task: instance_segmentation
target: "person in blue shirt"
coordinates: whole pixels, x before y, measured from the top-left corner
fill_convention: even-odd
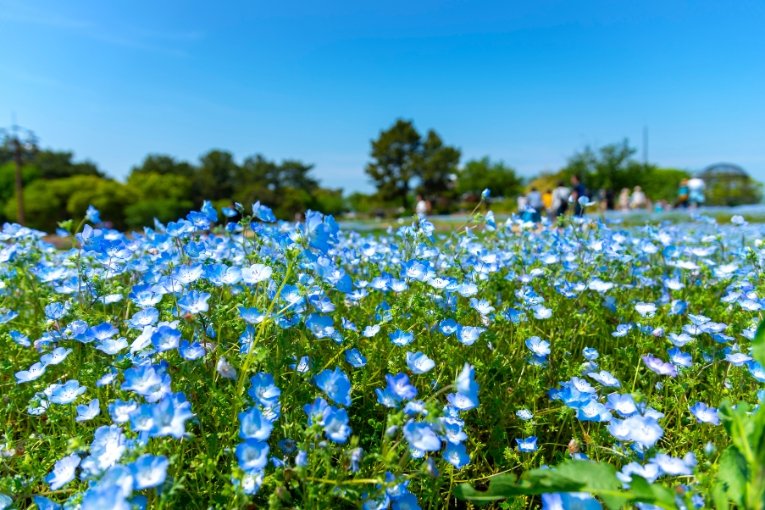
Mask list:
[[[572,189],[570,201],[572,201],[574,205],[574,214],[577,216],[582,216],[584,213],[584,208],[579,202],[579,198],[588,196],[586,188],[582,182],[580,175],[573,175],[571,178]]]

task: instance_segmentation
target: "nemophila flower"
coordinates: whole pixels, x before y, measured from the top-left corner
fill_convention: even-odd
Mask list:
[[[624,394],[612,393],[608,395],[607,400],[606,407],[617,412],[624,417],[630,416],[638,412],[637,406],[633,398],[630,394]]]
[[[116,378],[118,374],[116,370],[110,367],[105,374],[95,382],[97,387],[101,387],[106,386],[112,383]]]
[[[178,306],[184,312],[192,315],[208,311],[209,307],[207,302],[210,297],[209,293],[192,290],[178,300]]]
[[[251,385],[248,391],[248,395],[257,403],[267,408],[274,408],[278,403],[281,392],[280,388],[276,386],[272,374],[261,372],[250,378]]]
[[[261,204],[259,200],[252,205],[252,212],[254,217],[261,221],[271,223],[276,222],[276,218],[273,213],[270,207]]]
[[[675,377],[677,376],[677,368],[670,363],[665,362],[651,354],[642,356],[643,361],[650,370],[660,375]]]
[[[160,364],[158,365],[142,365],[126,369],[124,373],[124,381],[122,385],[123,390],[131,391],[142,396],[149,402],[155,402],[171,392],[170,382],[171,384],[170,375],[166,373],[166,364]]]
[[[588,347],[583,348],[583,355],[586,360],[591,361],[598,359],[599,355],[598,351],[596,349]]]
[[[410,344],[414,339],[414,335],[413,333],[401,330],[397,330],[389,335],[390,342],[397,346],[404,346]]]
[[[447,443],[447,444],[442,453],[444,459],[451,464],[457,469],[461,469],[470,462],[470,458],[464,445],[465,444],[459,444]]]
[[[330,337],[335,333],[334,323],[332,317],[330,316],[315,314],[311,314],[306,320],[306,327],[319,339]]]
[[[0,307],[0,324],[5,324],[19,316],[18,312],[12,310],[8,310]]]
[[[604,369],[599,372],[593,372],[587,373],[587,376],[591,378],[606,387],[610,387],[617,388],[621,387],[621,383],[614,375]]]
[[[517,411],[516,412],[516,416],[520,419],[524,421],[528,421],[532,419],[533,418],[533,414],[527,409],[521,409]]]
[[[248,439],[236,446],[236,454],[238,461],[240,467],[247,472],[260,471],[266,467],[268,458],[269,448],[268,444],[264,442],[252,439]]]
[[[755,360],[751,360],[746,363],[746,365],[749,371],[753,378],[759,382],[765,382],[765,368],[759,363]]]
[[[588,493],[582,492],[569,492],[565,493],[558,492],[554,493],[548,493],[542,494],[542,509],[545,510],[601,510],[602,506],[598,500]]]
[[[69,309],[69,303],[54,302],[45,306],[44,311],[46,317],[50,320],[56,321],[62,319],[68,313]]]
[[[290,368],[298,373],[303,374],[307,373],[310,369],[311,365],[310,358],[307,356],[303,356],[294,363],[289,365]]]
[[[128,422],[132,413],[138,409],[138,403],[134,401],[125,401],[118,399],[108,404],[109,413],[114,423],[121,424]]]
[[[616,474],[619,480],[627,486],[632,480],[632,475],[637,475],[651,483],[653,483],[660,476],[660,470],[657,464],[649,463],[644,466],[641,465],[636,462],[631,462],[622,467],[621,471]]]
[[[541,320],[549,319],[552,315],[552,310],[542,305],[537,305],[532,308],[533,314],[536,319]]]
[[[118,353],[123,350],[128,348],[128,344],[127,339],[123,337],[117,338],[111,338],[100,342],[94,347],[108,355],[114,355]]]
[[[691,405],[690,410],[699,423],[706,423],[714,425],[719,425],[720,421],[717,408],[713,408],[702,402],[697,402],[692,407]]]
[[[254,264],[252,265],[241,269],[241,277],[243,282],[250,285],[254,285],[270,279],[273,273],[273,269],[269,266],[262,264]]]
[[[649,448],[653,447],[663,434],[663,430],[659,425],[655,418],[647,416],[634,415],[622,420],[611,419],[608,429],[612,436],[618,440],[623,441],[632,441],[644,448]]]
[[[346,360],[349,364],[355,368],[361,368],[365,366],[367,362],[367,360],[361,353],[357,348],[353,348],[345,351],[344,356]]]
[[[612,416],[608,410],[604,405],[593,399],[581,406],[577,407],[577,419],[581,421],[603,422],[607,422],[611,420]]]
[[[614,332],[612,332],[612,336],[618,338],[620,338],[626,336],[632,328],[634,326],[631,324],[619,324]]]
[[[36,380],[44,374],[46,369],[46,365],[42,363],[38,362],[30,366],[28,370],[22,370],[15,373],[15,377],[18,383],[24,383]]]
[[[449,318],[443,320],[438,323],[437,328],[439,332],[446,336],[450,336],[456,333],[459,328],[459,324],[453,319]]]
[[[70,482],[75,478],[76,470],[82,459],[76,454],[71,454],[56,462],[52,472],[46,476],[46,481],[50,486],[51,490],[58,490]]]
[[[88,476],[96,476],[117,463],[122,457],[127,449],[127,440],[121,429],[116,425],[102,426],[95,431],[95,435],[90,447],[90,455],[84,459],[81,464],[82,468]]]
[[[537,436],[532,436],[525,438],[515,438],[519,451],[525,453],[529,453],[533,452],[537,450]]]
[[[696,462],[695,456],[692,453],[681,459],[661,453],[654,456],[649,462],[658,466],[661,474],[672,476],[691,475]]]
[[[151,343],[157,351],[161,352],[177,348],[181,338],[181,332],[173,327],[162,325],[151,335]]]
[[[136,490],[140,490],[157,487],[165,481],[169,464],[168,459],[164,456],[157,456],[145,454],[140,456],[132,463],[129,466],[134,479]]]
[[[100,414],[100,404],[98,399],[93,399],[87,404],[82,405],[78,405],[76,409],[78,414],[76,418],[76,422],[81,422],[90,420],[94,418]]]
[[[12,340],[18,345],[22,347],[29,347],[31,344],[28,337],[18,331],[13,330],[9,332]]]
[[[372,338],[380,332],[381,327],[378,323],[374,325],[366,326],[362,332],[362,335],[367,338]]]
[[[409,377],[406,374],[400,373],[394,376],[389,374],[385,376],[388,389],[401,400],[409,400],[415,398],[418,393],[417,388],[410,383]]]
[[[38,495],[36,495],[32,498],[37,510],[60,510],[61,506],[48,498]],[[2,496],[0,493],[0,509],[4,509],[8,507],[3,505]],[[10,498],[8,501],[8,505],[10,505]]]
[[[273,426],[272,422],[265,418],[258,408],[253,407],[239,414],[240,428],[239,436],[243,439],[254,439],[260,441],[265,441],[270,437]]]
[[[441,441],[433,429],[431,423],[410,421],[403,427],[403,433],[408,442],[411,447],[424,452],[441,450]]]
[[[742,366],[753,359],[749,356],[740,352],[731,352],[725,355],[725,360],[732,364],[734,366]]]
[[[601,293],[605,293],[614,288],[614,284],[610,282],[606,282],[598,278],[594,278],[587,285],[588,289]]]
[[[142,330],[144,327],[156,324],[159,318],[159,313],[157,309],[153,307],[147,307],[135,313],[127,322],[128,326],[133,329]]]
[[[128,502],[126,497],[121,487],[116,485],[106,485],[104,486],[95,486],[90,488],[84,492],[80,508],[82,510],[102,510],[108,508],[111,510],[130,510],[131,506]]]
[[[339,404],[346,406],[351,406],[351,387],[350,380],[344,372],[338,366],[333,370],[326,369],[315,377],[315,383],[327,396],[331,400]]]
[[[191,410],[191,406],[183,393],[173,393],[164,397],[158,402],[152,405],[152,427],[149,432],[152,437],[159,437],[170,436],[180,440],[186,435],[185,422],[194,416]]]
[[[657,310],[657,306],[653,303],[639,302],[635,304],[635,310],[643,317],[650,318],[654,316]]]
[[[413,353],[408,351],[406,354],[406,360],[408,368],[416,375],[424,374],[435,367],[435,362],[426,355],[420,352]]]
[[[495,309],[492,305],[488,300],[482,299],[471,298],[470,303],[471,307],[476,310],[480,314],[485,316],[495,311]]]
[[[182,358],[190,361],[194,360],[199,359],[205,356],[206,352],[205,348],[201,344],[197,342],[189,342],[185,340],[181,340],[179,345],[178,350]]]
[[[341,444],[345,444],[351,433],[351,429],[348,424],[349,420],[346,410],[341,408],[335,408],[330,406],[324,415],[323,422],[324,432],[327,438],[336,443]]]
[[[691,355],[688,353],[682,351],[675,346],[667,351],[669,356],[669,361],[676,366],[686,368],[690,368],[693,364]]]
[[[457,333],[457,337],[460,342],[464,345],[469,346],[474,344],[475,342],[486,329],[482,327],[468,326],[459,326]]]
[[[466,363],[455,381],[457,392],[448,395],[447,399],[451,405],[462,411],[471,410],[479,405],[478,396],[479,386],[475,379],[475,372],[473,367]]]
[[[51,403],[63,405],[71,403],[86,391],[86,387],[80,385],[79,381],[72,379],[63,384],[55,384],[50,387],[49,400]]]
[[[546,358],[551,352],[549,342],[540,338],[535,336],[528,338],[525,342],[525,344],[534,355],[542,358]]]

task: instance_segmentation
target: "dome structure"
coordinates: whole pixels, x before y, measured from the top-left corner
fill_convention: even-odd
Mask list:
[[[736,164],[720,162],[710,165],[700,172],[698,176],[708,182],[722,177],[733,178],[739,178],[748,179],[749,177],[748,173],[742,168]]]

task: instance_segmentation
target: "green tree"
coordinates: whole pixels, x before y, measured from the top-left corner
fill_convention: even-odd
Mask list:
[[[27,222],[31,227],[50,232],[56,228],[58,222],[70,218],[82,218],[87,208],[91,204],[101,211],[103,220],[110,222],[116,228],[122,228],[126,226],[124,219],[124,209],[136,200],[136,194],[129,187],[116,181],[92,175],[76,175],[68,178],[47,180],[37,179],[24,189],[24,196],[27,206]],[[15,196],[5,204],[5,214],[13,222],[16,218]]]
[[[127,184],[135,193],[136,201],[125,208],[125,222],[128,227],[135,228],[151,225],[154,219],[164,222],[174,220],[188,213],[194,206],[191,196],[192,183],[190,179],[182,174],[169,172],[165,173],[147,172],[142,170],[132,172],[128,179]]]
[[[483,190],[489,188],[493,196],[510,198],[517,196],[522,192],[523,182],[513,168],[500,161],[493,161],[487,156],[480,159],[468,161],[459,172],[456,185],[458,193],[473,200],[477,200]]]
[[[399,199],[404,209],[409,209],[409,194],[413,180],[422,161],[421,148],[422,144],[421,137],[411,121],[398,119],[390,129],[381,131],[377,139],[371,141],[371,157],[373,161],[368,163],[365,170],[377,188],[378,195],[385,201],[392,202]]]
[[[367,164],[365,171],[376,186],[378,195],[383,201],[390,202],[399,201],[404,209],[409,209],[410,192],[415,185],[419,191],[426,194],[447,199],[452,192],[452,180],[457,171],[461,154],[457,148],[445,145],[440,137],[434,130],[430,130],[424,141],[411,121],[399,119],[389,129],[381,131],[377,139],[371,141],[371,162]]]
[[[762,199],[762,184],[748,176],[734,175],[719,175],[707,183],[707,187],[705,191],[706,201],[706,205],[734,206],[759,203]]]
[[[194,176],[194,206],[200,205],[204,199],[215,200],[230,199],[235,186],[236,177],[239,172],[239,168],[230,152],[216,149],[208,152],[201,157],[198,169]]]
[[[140,165],[134,166],[131,170],[131,176],[150,173],[164,175],[171,174],[185,177],[190,180],[195,172],[195,168],[188,162],[177,160],[171,156],[162,154],[149,154],[144,159]]]
[[[640,184],[645,176],[650,170],[650,165],[644,165],[633,159],[636,149],[630,146],[626,139],[621,142],[603,146],[596,151],[589,146],[576,153],[569,159],[567,164],[560,172],[562,177],[567,180],[574,175],[580,175],[583,179],[584,184],[593,192],[602,189],[617,191],[624,187],[629,188]]]
[[[35,153],[32,163],[37,167],[40,179],[56,179],[80,175],[89,175],[105,178],[105,174],[93,163],[89,161],[73,162],[73,153],[68,151],[57,151],[56,150],[41,150]]]

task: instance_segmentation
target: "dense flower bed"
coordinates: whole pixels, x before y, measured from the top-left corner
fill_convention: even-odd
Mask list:
[[[753,402],[765,370],[750,357],[749,346],[761,313],[761,228],[742,223],[723,229],[704,223],[625,230],[615,226],[570,224],[560,228],[528,229],[513,220],[498,227],[489,213],[448,235],[436,233],[425,219],[379,236],[340,231],[333,218],[309,211],[303,224],[276,223],[269,209],[256,203],[241,221],[229,222],[209,205],[181,220],[129,235],[100,227],[96,210],[73,233],[73,249],[59,250],[43,241],[41,232],[6,224],[0,235],[0,386],[1,390],[0,507],[134,508],[238,508],[252,504],[304,508],[433,508],[454,504],[453,491],[458,482],[484,483],[491,474],[522,471],[572,457],[610,462],[626,485],[635,474],[652,481],[664,476],[701,494],[726,439],[719,431],[717,406],[723,397]]]

